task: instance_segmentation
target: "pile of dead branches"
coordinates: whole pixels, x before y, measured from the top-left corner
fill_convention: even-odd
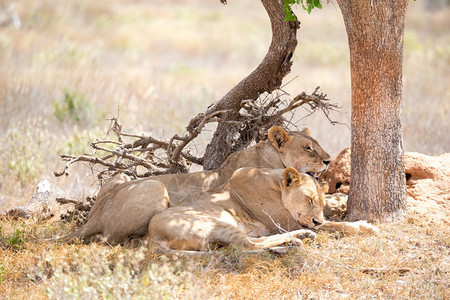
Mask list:
[[[88,216],[90,211],[96,200],[96,196],[91,197],[87,196],[85,201],[79,201],[70,199],[62,198],[56,198],[56,202],[61,205],[68,204],[72,204],[74,205],[73,209],[69,209],[66,213],[60,215],[61,221],[66,222],[71,222],[75,224],[77,228],[80,227],[87,222]]]
[[[285,92],[278,90],[271,94],[262,95],[257,100],[243,100],[238,115],[231,120],[226,115],[237,111],[227,110],[217,110],[207,114],[201,113],[191,120],[184,135],[175,135],[168,140],[163,140],[143,134],[128,133],[122,130],[122,126],[117,118],[110,119],[111,124],[105,138],[89,142],[92,152],[78,156],[67,154],[60,155],[66,163],[64,170],[60,172],[54,172],[55,176],[69,175],[69,166],[78,162],[84,162],[96,169],[99,179],[109,178],[113,173],[122,172],[134,179],[162,174],[187,172],[192,164],[203,165],[204,158],[193,156],[191,144],[201,133],[207,123],[232,123],[233,132],[228,133],[227,143],[233,152],[247,147],[253,143],[265,138],[266,130],[275,125],[282,126],[286,128],[294,126],[292,119],[297,108],[302,107],[306,111],[305,118],[317,111],[322,111],[332,124],[337,123],[329,118],[330,111],[339,109],[337,105],[329,102],[327,95],[319,92],[318,86],[310,96],[303,92],[292,99]]]

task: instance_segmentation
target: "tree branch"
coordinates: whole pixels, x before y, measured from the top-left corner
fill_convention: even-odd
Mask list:
[[[122,126],[117,118],[112,118],[110,128],[105,138],[88,143],[94,151],[78,156],[74,155],[60,154],[62,160],[66,161],[64,170],[60,172],[54,172],[55,176],[69,175],[68,171],[71,165],[78,162],[88,163],[92,167],[101,165],[102,169],[98,174],[101,179],[117,172],[122,172],[134,178],[138,178],[170,173],[188,172],[189,165],[193,164],[203,165],[203,159],[190,154],[189,144],[198,137],[205,125],[212,122],[222,123],[235,126],[238,130],[227,141],[226,147],[236,150],[249,146],[253,141],[257,142],[265,137],[267,130],[274,125],[280,125],[288,129],[289,121],[284,118],[285,114],[289,113],[293,114],[298,107],[308,106],[308,116],[319,110],[325,114],[332,124],[338,123],[330,119],[329,113],[340,108],[335,104],[330,103],[325,94],[319,92],[317,87],[311,95],[302,92],[291,100],[286,92],[280,90],[274,93],[261,95],[257,100],[246,100],[234,120],[222,117],[230,112],[226,110],[219,110],[208,115],[200,114],[196,117],[199,126],[189,129],[185,135],[175,135],[168,141],[164,141],[151,136],[122,132]],[[114,133],[117,139],[107,138],[109,133]]]
[[[307,106],[308,116],[320,109],[333,124],[337,123],[330,119],[329,112],[338,108],[335,104],[330,104],[326,94],[318,93],[318,87],[310,96],[304,92],[289,100],[287,93],[279,89],[286,74],[290,72],[292,63],[291,59],[297,45],[296,33],[300,26],[298,21],[285,22],[282,0],[261,0],[270,18],[272,33],[272,40],[267,53],[260,65],[251,73],[230,90],[223,98],[209,106],[205,112],[200,113],[189,121],[185,135],[176,135],[165,141],[146,135],[123,132],[122,127],[117,118],[110,119],[111,124],[105,138],[90,143],[93,153],[76,156],[61,154],[62,159],[67,162],[63,171],[54,172],[55,176],[68,175],[69,166],[77,162],[86,162],[92,166],[99,165],[103,168],[98,177],[108,176],[115,172],[123,172],[135,178],[162,174],[187,172],[191,164],[203,165],[204,169],[217,169],[231,153],[242,149],[264,138],[268,129],[275,125],[287,126],[290,122],[283,117],[286,113],[295,111],[298,107]],[[190,154],[189,146],[201,133],[205,125],[212,122],[218,123],[215,133],[202,158]],[[117,139],[106,138],[111,132]],[[98,157],[97,154],[102,152],[103,156]],[[226,5],[225,0],[220,1]]]
[[[297,45],[296,33],[301,24],[297,21],[284,22],[285,15],[283,8],[282,1],[275,0],[261,0],[262,3],[270,19],[272,32],[272,40],[267,53],[260,65],[250,74],[235,86],[220,100],[210,106],[205,113],[207,115],[219,110],[228,109],[233,110],[222,118],[228,121],[235,121],[239,119],[238,113],[242,106],[244,101],[249,99],[255,100],[262,94],[266,92],[270,94],[274,91],[280,88],[283,79],[290,71],[292,63],[291,59]],[[213,169],[218,168],[227,157],[238,148],[227,145],[227,141],[240,130],[234,123],[227,123],[225,122],[218,125],[211,142],[207,147],[204,156],[204,169]],[[189,128],[196,128],[201,117],[198,116],[189,122]]]

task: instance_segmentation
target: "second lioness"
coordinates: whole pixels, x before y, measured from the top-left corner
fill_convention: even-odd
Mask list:
[[[202,194],[196,200],[186,200],[155,215],[150,221],[148,233],[148,238],[163,248],[167,249],[203,251],[211,248],[233,244],[246,249],[261,249],[280,245],[291,242],[301,243],[300,239],[307,237],[314,238],[316,234],[308,229],[316,228],[323,230],[350,233],[357,233],[361,232],[374,234],[378,233],[378,228],[364,221],[350,222],[330,222],[325,220],[323,215],[324,199],[322,188],[314,178],[306,174],[300,174],[294,168],[278,169],[241,168],[236,171],[227,184],[213,191],[209,191]]]
[[[174,205],[186,199],[193,197],[197,197],[199,193],[214,189],[229,181],[235,170],[244,167],[267,168],[275,169],[291,167],[302,173],[308,173],[313,174],[325,171],[330,162],[330,158],[329,154],[325,152],[319,144],[311,135],[310,131],[306,128],[299,132],[295,131],[289,133],[280,127],[274,126],[268,130],[268,139],[260,142],[254,146],[234,153],[229,156],[219,169],[212,171],[207,171],[191,173],[161,175],[154,177],[132,181],[131,185],[139,184],[140,181],[151,180],[156,180],[161,182],[165,185],[169,197],[170,205]],[[125,181],[132,180],[122,175],[121,179]],[[102,198],[104,193],[100,192],[97,199]],[[109,189],[105,186],[102,190]],[[108,197],[114,196],[108,193]]]
[[[195,199],[188,199],[170,208],[165,186],[160,181],[149,180],[135,186],[120,190],[115,198],[102,202],[84,225],[78,230],[58,240],[65,241],[80,237],[84,242],[88,242],[99,233],[110,243],[118,243],[148,233],[148,239],[165,249],[188,250],[205,250],[216,245],[225,245],[234,244],[249,249],[258,249],[280,245],[287,242],[299,242],[300,238],[309,237],[314,238],[314,233],[303,228],[318,228],[322,230],[338,231],[348,233],[356,233],[360,232],[377,233],[378,229],[365,221],[351,222],[329,222],[324,219],[323,212],[325,201],[322,188],[314,178],[306,174],[300,174],[294,168],[278,169],[243,168],[236,170],[229,182],[214,190],[202,193]],[[290,233],[277,234],[281,230],[286,230]]]

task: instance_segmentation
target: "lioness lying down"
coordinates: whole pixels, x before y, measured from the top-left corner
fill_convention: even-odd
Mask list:
[[[212,171],[207,171],[191,173],[162,175],[139,180],[133,181],[133,185],[137,184],[141,181],[152,180],[157,180],[163,183],[168,191],[170,204],[174,205],[188,198],[196,198],[198,194],[218,187],[227,182],[235,171],[242,167],[270,168],[274,169],[292,167],[303,173],[308,173],[313,174],[325,171],[331,160],[329,155],[325,152],[315,139],[311,137],[310,130],[306,128],[299,132],[295,131],[287,133],[282,127],[274,126],[268,130],[268,139],[260,142],[254,146],[234,153],[229,156],[219,169]],[[97,199],[101,198],[103,194],[99,193]],[[124,176],[122,180],[127,180]]]
[[[186,200],[154,216],[149,223],[148,238],[166,249],[189,250],[203,250],[220,245],[234,244],[247,249],[261,249],[280,245],[290,242],[297,242],[306,237],[314,238],[316,234],[307,228],[316,228],[324,230],[351,233],[362,232],[377,233],[378,229],[374,226],[364,221],[354,222],[331,222],[325,221],[323,216],[324,194],[321,187],[315,179],[309,175],[297,172],[294,168],[278,169],[241,168],[234,173],[229,183],[215,191],[207,192],[203,194],[195,201]],[[283,229],[287,231],[280,234]]]
[[[122,201],[106,202],[98,211],[94,219],[90,216],[87,223],[78,230],[63,239],[68,240],[78,237],[87,242],[96,234],[102,234],[109,242],[120,243],[131,237],[144,235],[149,221],[147,237],[164,248],[186,250],[203,250],[215,245],[227,245],[231,243],[250,249],[256,249],[270,247],[293,241],[298,241],[302,238],[316,236],[313,232],[304,228],[319,228],[324,230],[339,231],[348,233],[365,232],[376,233],[378,229],[365,222],[326,222],[323,217],[324,195],[320,186],[314,178],[306,174],[300,174],[294,168],[278,169],[243,168],[236,171],[229,182],[215,190],[203,193],[195,200],[189,199],[167,209],[169,203],[165,187],[161,182],[154,180],[145,181],[144,185],[135,186],[138,198],[129,198],[118,195]],[[273,235],[280,232],[281,228],[290,232]],[[153,205],[159,204],[157,208],[149,206],[149,202]],[[118,193],[125,193],[123,188]]]
[[[218,170],[183,174],[176,174],[164,175],[132,181],[128,176],[121,174],[114,177],[103,186],[97,195],[97,199],[89,214],[88,222],[78,230],[64,238],[63,240],[77,237],[87,241],[95,234],[102,233],[110,243],[121,243],[130,238],[142,236],[147,233],[147,226],[151,218],[156,214],[184,200],[193,200],[198,198],[200,193],[214,189],[228,182],[234,171],[242,167],[255,167],[260,168],[283,169],[287,167],[293,167],[302,172],[316,173],[325,171],[330,161],[330,157],[311,136],[310,131],[306,128],[299,132],[286,132],[282,127],[274,126],[268,132],[268,139],[260,142],[254,146],[231,154]],[[133,218],[133,222],[118,225],[118,220]],[[128,207],[129,211],[123,208]],[[161,183],[157,184],[155,180]],[[135,211],[138,207],[139,211]]]

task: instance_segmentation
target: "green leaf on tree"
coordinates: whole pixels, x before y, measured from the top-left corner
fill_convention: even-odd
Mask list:
[[[297,5],[301,4],[302,8],[310,14],[313,9],[316,8],[321,9],[322,7],[321,0],[283,0],[283,10],[285,13],[285,21],[296,21],[296,18],[291,9],[292,5],[297,4]]]

